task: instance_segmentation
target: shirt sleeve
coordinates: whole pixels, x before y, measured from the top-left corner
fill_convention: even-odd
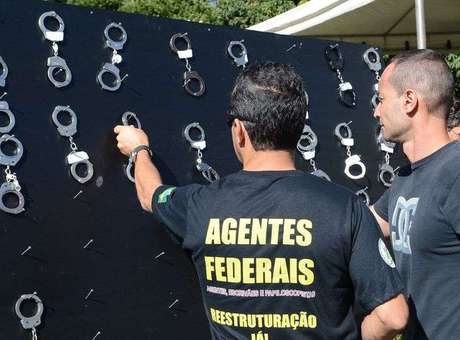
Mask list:
[[[389,203],[390,189],[387,189],[383,194],[373,206],[376,213],[383,219],[388,222],[388,211]]]
[[[442,207],[442,209],[448,220],[450,224],[453,228],[457,235],[460,235],[460,211],[459,207],[460,187],[460,176],[458,176],[453,184],[450,189],[450,190]]]
[[[375,219],[369,209],[358,199],[354,199],[352,205],[352,233],[351,237],[352,243],[350,260],[349,265],[349,271],[357,299],[364,310],[369,313],[378,306],[384,303],[397,295],[403,291],[403,285],[396,269],[395,263],[385,243],[383,235]]]
[[[199,189],[200,185],[194,184],[178,187],[163,185],[156,189],[152,199],[152,209],[154,217],[157,221],[166,225],[167,229],[172,235],[175,240],[182,244],[187,232],[187,212],[189,205],[189,198],[195,191]]]

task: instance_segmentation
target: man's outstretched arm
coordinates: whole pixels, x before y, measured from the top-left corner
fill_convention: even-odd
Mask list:
[[[155,191],[162,183],[159,172],[151,160],[149,153],[146,149],[140,150],[135,159],[135,183],[137,195],[142,208],[147,211],[152,212],[152,199]],[[119,125],[114,128],[114,131],[117,136],[117,146],[122,154],[129,157],[134,149],[139,146],[142,145],[149,147],[149,141],[147,136],[143,130],[130,126],[121,126]]]

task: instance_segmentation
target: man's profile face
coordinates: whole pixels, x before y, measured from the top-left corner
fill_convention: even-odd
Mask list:
[[[405,134],[409,128],[407,118],[402,105],[403,101],[402,97],[391,83],[389,79],[394,69],[394,64],[390,64],[383,73],[379,83],[379,103],[374,112],[374,116],[379,122],[385,139],[391,141],[398,142],[402,142]]]

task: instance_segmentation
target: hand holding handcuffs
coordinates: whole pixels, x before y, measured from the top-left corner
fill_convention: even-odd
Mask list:
[[[352,138],[352,132],[349,126],[352,122],[344,123],[344,122],[337,125],[334,131],[335,136],[339,139],[341,145],[346,147],[347,151],[346,153],[348,157],[345,161],[345,165],[344,174],[351,179],[360,179],[364,177],[366,173],[366,167],[362,161],[359,155],[352,154],[351,147],[354,146],[354,138]],[[360,168],[360,172],[354,176],[351,172],[351,168],[356,166]],[[345,129],[345,134],[342,134],[343,129]]]
[[[175,33],[170,39],[169,45],[172,52],[176,53],[179,59],[185,60],[186,66],[186,70],[184,73],[184,81],[183,86],[187,93],[195,97],[198,97],[204,94],[206,87],[203,79],[197,71],[193,71],[190,64],[189,59],[193,58],[193,52],[190,40],[187,33]],[[179,50],[176,46],[176,39],[182,39],[186,42],[187,46],[185,50]],[[192,80],[196,80],[199,84],[199,89],[196,91],[192,90],[191,85]]]
[[[60,16],[54,11],[50,11],[42,14],[39,18],[38,23],[39,27],[43,34],[45,39],[52,42],[53,56],[47,59],[47,63],[48,69],[47,74],[50,81],[56,88],[60,88],[69,85],[72,79],[72,74],[65,60],[58,55],[59,49],[57,42],[62,42],[64,39],[64,29],[65,27],[64,22]],[[45,20],[48,18],[53,18],[57,20],[59,24],[59,28],[55,31],[49,30],[45,25]],[[54,77],[58,74],[57,73],[63,71],[65,72],[65,77],[63,81],[58,80]]]
[[[77,146],[72,137],[77,133],[77,117],[74,111],[68,106],[56,106],[52,114],[52,119],[57,128],[59,134],[64,137],[68,137],[70,145],[71,151],[66,158],[67,164],[71,166],[71,176],[80,183],[83,184],[87,182],[92,178],[94,173],[93,164],[89,160],[88,154],[84,151],[79,151]],[[71,122],[67,125],[61,124],[57,116],[62,112],[65,112],[70,115]],[[77,166],[84,165],[86,168],[86,176],[82,177],[77,172]]]
[[[24,211],[25,200],[21,192],[21,187],[15,173],[11,171],[11,167],[13,167],[21,160],[24,151],[22,143],[13,135],[9,135],[15,125],[15,116],[10,110],[8,102],[1,100],[6,94],[5,93],[0,97],[0,113],[6,114],[9,124],[0,126],[0,134],[2,134],[0,138],[0,164],[6,167],[4,172],[5,174],[5,182],[0,185],[0,210],[12,214],[18,214]],[[3,71],[0,75],[0,87],[4,87],[6,83],[6,79],[8,75],[8,68],[2,57],[0,57],[0,63],[2,66]],[[14,207],[7,207],[4,201],[5,195],[12,195],[16,196],[18,204]],[[10,155],[5,154],[2,150],[2,143],[13,143],[15,146],[15,151]]]
[[[205,133],[203,129],[198,122],[194,122],[186,126],[183,133],[185,139],[189,142],[191,147],[197,151],[196,168],[208,182],[212,183],[220,178],[217,172],[208,164],[203,161],[203,157],[202,152],[206,147]],[[199,135],[197,139],[193,139],[190,135],[190,130],[195,129],[199,130]]]
[[[36,328],[41,324],[41,317],[44,311],[44,307],[42,302],[35,292],[32,294],[24,294],[20,296],[15,305],[15,311],[20,320],[22,327],[26,330],[31,330],[32,334],[32,340],[38,340],[37,332]],[[28,317],[24,316],[21,311],[21,307],[22,303],[27,300],[32,300],[36,303],[37,309],[35,315]]]
[[[395,177],[395,170],[390,164],[390,154],[394,154],[394,149],[396,145],[395,143],[385,140],[381,130],[377,138],[377,143],[379,144],[379,148],[381,152],[385,153],[384,162],[379,165],[378,180],[386,187],[390,187]]]
[[[140,129],[142,128],[141,123],[136,114],[132,112],[128,111],[122,115],[122,123],[124,126],[128,126],[133,125],[129,123],[131,119],[135,121],[135,128]],[[135,160],[136,155],[137,157],[137,152],[131,152],[131,153],[128,160],[128,164],[127,164],[125,169],[125,173],[127,177],[131,182],[135,183],[135,179],[132,173],[133,168]],[[151,156],[152,156],[150,149],[148,150]]]
[[[248,57],[247,50],[244,44],[243,45],[244,40],[240,40],[242,41],[230,41],[230,42],[227,49],[228,54],[233,60],[237,67],[242,67],[244,70],[248,61]],[[234,50],[235,48],[238,48],[242,51],[238,54],[236,54]]]
[[[112,22],[106,27],[104,31],[104,35],[106,39],[106,47],[111,48],[112,52],[111,63],[105,62],[97,76],[97,80],[103,90],[111,91],[112,92],[116,91],[120,88],[122,81],[129,75],[125,75],[122,80],[120,76],[120,70],[116,65],[120,64],[123,60],[122,56],[117,52],[123,49],[124,45],[127,41],[127,34],[126,30],[122,27],[121,23],[116,23]],[[118,30],[121,32],[121,36],[119,40],[115,40],[110,37],[110,30]],[[112,84],[108,84],[105,82],[103,76],[107,73],[111,74],[115,79]]]
[[[375,75],[376,81],[373,86],[373,91],[374,93],[371,100],[371,103],[374,109],[375,109],[378,104],[378,93],[379,89],[378,85],[380,79],[380,75],[379,73],[382,68],[382,65],[380,61],[380,56],[376,48],[371,47],[365,51],[363,55],[363,59],[371,71],[373,71]]]
[[[349,107],[356,107],[356,95],[350,82],[345,82],[343,78],[342,73],[344,65],[344,59],[339,47],[339,44],[335,43],[337,44],[329,45],[325,50],[325,55],[327,60],[330,67],[337,75],[339,81],[339,85],[338,89],[340,101],[345,105]],[[351,96],[350,100],[347,100],[347,93]]]

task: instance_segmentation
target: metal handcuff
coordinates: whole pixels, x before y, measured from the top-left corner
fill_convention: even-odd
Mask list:
[[[202,152],[206,147],[205,133],[203,129],[198,122],[193,122],[185,127],[183,134],[185,138],[190,144],[192,148],[197,150],[196,169],[201,172],[202,176],[210,183],[220,179],[219,174],[208,164],[203,161],[203,157]],[[199,135],[197,139],[192,139],[189,132],[193,129],[197,129],[199,131]]]
[[[141,129],[141,123],[136,114],[132,112],[128,111],[122,115],[122,123],[124,126],[128,126],[133,125],[129,123],[132,118],[135,122],[135,126],[137,129]],[[127,164],[125,169],[125,173],[127,177],[131,182],[135,183],[135,179],[133,175],[132,176],[132,171],[134,164],[134,160],[135,162],[133,155],[129,156],[128,164]]]
[[[8,125],[0,127],[0,134],[4,134],[0,138],[0,164],[5,166],[5,182],[0,185],[0,210],[12,214],[18,214],[24,211],[25,200],[21,192],[21,187],[15,173],[11,171],[11,167],[15,166],[22,158],[24,149],[22,143],[13,135],[7,134],[15,127],[15,118],[6,101],[0,101],[0,112],[6,114],[9,120]],[[0,79],[0,86],[3,87],[5,86],[8,73],[8,69],[6,64],[0,56],[0,62],[2,65],[3,70]],[[4,198],[7,195],[13,195],[17,197],[18,204],[14,207],[8,207],[5,205]],[[15,150],[12,155],[6,155],[2,150],[2,144],[7,142],[15,144]]]
[[[390,164],[390,154],[394,154],[394,149],[396,145],[395,143],[385,140],[383,135],[381,130],[377,138],[377,142],[379,146],[380,151],[385,153],[384,162],[379,165],[378,180],[386,187],[390,187],[395,177],[395,170]]]
[[[77,133],[77,117],[74,111],[68,106],[56,106],[52,114],[52,119],[57,128],[59,134],[64,137],[68,137],[70,145],[71,151],[66,158],[67,164],[71,166],[70,170],[73,178],[80,183],[83,184],[89,181],[93,177],[94,173],[93,164],[89,160],[88,154],[84,151],[79,151],[77,146],[72,137]],[[66,125],[61,124],[57,116],[62,112],[67,112],[70,116],[71,120],[70,124]],[[77,174],[77,167],[80,165],[84,165],[87,171],[86,176],[82,177]]]
[[[72,79],[72,74],[69,67],[64,59],[58,56],[58,52],[59,48],[57,42],[60,42],[64,40],[64,22],[60,16],[53,11],[43,13],[39,18],[38,23],[40,29],[43,33],[45,39],[52,42],[53,56],[47,59],[47,63],[48,69],[47,74],[50,81],[56,88],[60,88],[69,85]],[[57,20],[59,24],[59,28],[55,31],[50,30],[46,28],[44,23],[47,18],[53,18]],[[55,78],[55,71],[59,72],[63,70],[65,73],[65,77],[63,81],[60,81]]]
[[[170,39],[169,45],[172,52],[176,53],[179,59],[184,59],[186,64],[186,70],[184,73],[184,81],[183,86],[187,93],[193,96],[198,97],[203,95],[206,89],[206,87],[203,79],[198,72],[192,70],[189,60],[193,57],[193,52],[190,40],[187,33],[175,33]],[[183,39],[186,43],[188,47],[184,50],[179,50],[176,46],[176,39]],[[196,80],[199,84],[199,88],[197,91],[193,91],[190,87],[192,80]]]
[[[106,47],[110,48],[114,51],[112,51],[111,63],[104,63],[100,71],[97,76],[97,80],[103,90],[105,90],[113,92],[119,89],[124,78],[125,78],[129,75],[125,75],[122,80],[120,74],[120,69],[116,66],[122,62],[123,58],[118,52],[123,49],[124,45],[127,41],[128,36],[126,30],[122,27],[121,23],[116,23],[112,22],[106,27],[104,31],[104,35],[106,39]],[[121,36],[120,40],[114,40],[110,37],[109,32],[112,29],[117,29],[121,31]],[[111,74],[115,79],[112,85],[104,83],[103,76],[107,73]]]
[[[4,87],[6,83],[6,79],[8,75],[8,70],[9,72],[7,65],[2,57],[0,55],[0,64],[2,72],[1,71],[0,78],[0,87]]]
[[[304,159],[309,162],[313,170],[311,174],[324,179],[328,181],[331,181],[330,177],[322,170],[317,168],[316,163],[314,159],[316,154],[316,148],[318,144],[318,140],[317,136],[314,132],[309,125],[306,124],[303,129],[302,133],[297,144],[297,149],[301,154]]]
[[[332,71],[336,72],[339,83],[338,91],[340,100],[343,104],[349,107],[355,107],[357,98],[352,86],[350,82],[345,82],[343,78],[342,73],[344,65],[344,59],[339,47],[339,43],[327,46],[325,50],[325,55],[329,65]],[[351,97],[351,102],[347,100],[347,92]],[[333,54],[335,54],[337,58],[333,58]]]
[[[242,41],[230,41],[229,45],[228,46],[227,51],[229,55],[234,61],[237,67],[241,67],[241,65],[244,70],[248,61],[248,57],[247,50],[244,44],[243,45],[244,40],[240,40]],[[236,55],[233,51],[234,47],[239,47],[241,50],[240,54]]]
[[[337,125],[334,131],[335,136],[339,139],[341,145],[345,146],[347,150],[346,154],[348,157],[345,161],[345,165],[344,174],[351,179],[360,179],[364,177],[366,173],[366,167],[361,160],[360,156],[356,154],[352,154],[351,147],[354,146],[354,138],[352,138],[352,132],[349,126],[351,123],[351,121],[347,123],[344,122]],[[360,168],[360,172],[354,176],[350,171],[352,167],[356,167],[356,166]],[[345,129],[346,135],[342,134],[342,129]]]
[[[370,205],[370,197],[368,193],[367,192],[368,187],[367,186],[355,192],[356,195],[361,198],[364,203],[368,206]]]
[[[367,65],[371,71],[373,71],[375,75],[376,81],[373,86],[373,91],[374,93],[371,100],[372,107],[375,109],[378,104],[378,93],[379,89],[378,85],[380,78],[380,70],[382,69],[382,65],[380,61],[380,56],[376,48],[370,47],[364,52],[363,57],[364,61]]]
[[[32,334],[32,340],[38,340],[37,332],[36,328],[41,324],[41,317],[44,311],[44,306],[41,300],[37,295],[38,294],[34,292],[33,294],[24,294],[20,296],[15,305],[15,311],[20,320],[22,327],[26,330],[31,330]],[[27,300],[33,300],[37,307],[35,315],[28,317],[24,316],[21,311],[21,307],[22,303]]]

